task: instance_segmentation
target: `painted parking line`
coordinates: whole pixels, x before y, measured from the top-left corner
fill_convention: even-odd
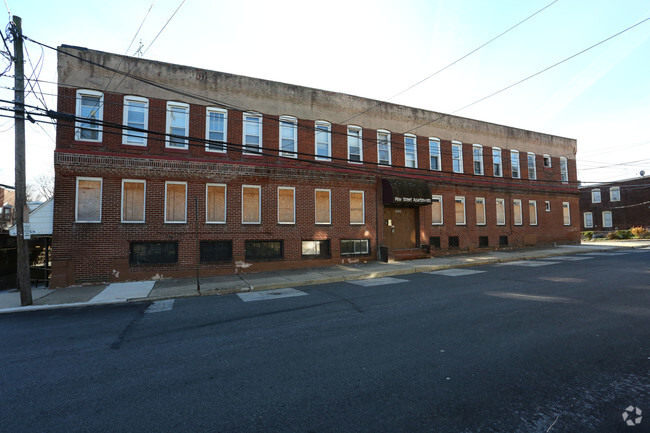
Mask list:
[[[348,283],[366,287],[384,285],[401,283],[410,281],[409,280],[401,279],[390,277],[382,277],[384,278],[365,279],[361,280],[347,281]]]
[[[301,296],[307,295],[307,293],[302,291],[291,288],[282,288],[284,289],[269,290],[256,292],[238,293],[237,295],[242,301],[247,302],[259,301],[283,298]]]
[[[549,265],[561,263],[560,262],[552,261],[529,261],[526,260],[522,261],[517,261],[501,263],[497,264],[500,266],[515,266],[536,267]]]
[[[463,276],[481,273],[486,272],[486,271],[466,269],[446,269],[446,270],[426,272],[429,274],[436,275],[450,276],[452,277]]]
[[[164,300],[154,301],[145,311],[146,314],[163,312],[166,311],[172,311],[174,303],[174,299],[169,300]]]

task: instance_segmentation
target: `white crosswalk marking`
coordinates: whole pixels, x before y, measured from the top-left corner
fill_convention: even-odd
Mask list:
[[[291,288],[282,288],[284,289],[269,290],[256,292],[238,293],[237,295],[242,301],[247,302],[267,300],[290,297],[301,296],[307,295],[307,293]]]
[[[560,262],[552,261],[527,261],[523,260],[525,261],[517,261],[502,263],[501,263],[497,265],[504,266],[517,266],[536,267],[550,265],[554,264],[558,264]]]
[[[589,256],[557,256],[552,258],[552,260],[571,261],[578,261],[582,260],[593,259],[593,257]]]
[[[174,299],[165,300],[155,301],[144,311],[148,314],[151,313],[155,313],[167,311],[171,311],[174,303]]]
[[[382,277],[384,278],[365,279],[361,280],[347,281],[348,283],[366,287],[384,285],[401,283],[408,282],[408,280],[395,278],[391,277]]]
[[[475,274],[486,272],[486,271],[466,269],[446,269],[446,270],[426,272],[429,274],[434,275],[450,276],[454,277],[459,276],[463,276]]]

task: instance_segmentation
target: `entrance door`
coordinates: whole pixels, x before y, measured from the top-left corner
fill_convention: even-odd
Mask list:
[[[404,249],[416,247],[416,227],[415,214],[416,208],[412,207],[385,207],[383,220],[384,226],[384,241],[387,247],[393,249]]]

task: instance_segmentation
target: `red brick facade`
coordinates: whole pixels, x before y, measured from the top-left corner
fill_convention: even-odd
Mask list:
[[[606,232],[617,230],[627,230],[633,227],[650,227],[650,179],[639,177],[641,178],[584,186],[580,187],[580,205],[581,227],[583,231]],[[600,200],[594,201],[592,195],[595,190],[599,191]],[[609,221],[604,220],[604,212],[609,212],[611,217]],[[590,214],[590,219],[585,217],[585,214]],[[611,223],[609,226],[605,223]]]

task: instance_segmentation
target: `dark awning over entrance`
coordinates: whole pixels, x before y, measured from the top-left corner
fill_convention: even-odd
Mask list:
[[[382,179],[383,201],[384,205],[397,205],[416,206],[431,204],[431,191],[428,184],[424,181],[403,179]]]

